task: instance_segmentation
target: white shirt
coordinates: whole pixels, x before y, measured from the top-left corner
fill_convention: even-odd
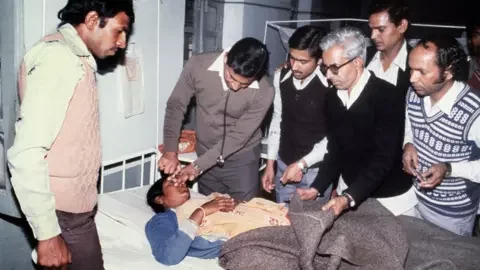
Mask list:
[[[405,71],[406,69],[408,53],[407,48],[407,44],[405,40],[400,50],[388,68],[385,71],[380,57],[380,51],[376,52],[374,56],[368,66],[367,69],[373,72],[377,77],[389,82],[394,85],[398,84],[397,83],[398,71],[400,70]]]
[[[378,198],[377,200],[385,207],[395,215],[400,215],[407,212],[414,207],[418,203],[416,195],[414,191],[413,185],[408,191],[400,195],[394,197],[384,198]],[[370,77],[370,71],[364,70],[360,78],[356,84],[352,89],[349,96],[348,91],[344,90],[338,90],[337,94],[344,105],[345,105],[348,110],[354,102],[358,99]],[[348,189],[348,186],[340,175],[339,183],[337,187],[337,191],[340,195],[343,190]],[[396,78],[395,80],[394,86],[396,83]]]
[[[224,90],[224,91],[228,91],[229,89],[225,81],[224,76],[225,59],[225,55],[230,49],[231,48],[226,48],[222,53],[214,62],[208,69],[210,71],[214,71],[218,72],[218,75],[221,79],[222,86]],[[258,81],[254,81],[250,84],[249,88],[255,89],[259,89],[259,86]]]
[[[441,111],[446,114],[450,114],[452,108],[456,101],[458,96],[466,85],[463,82],[455,81],[451,88],[447,92],[433,107],[429,96],[424,97],[424,110],[428,117],[432,116]],[[469,161],[464,161],[452,163],[451,164],[452,169],[451,176],[456,177],[461,177],[469,180],[473,182],[480,183],[480,158],[479,160]],[[472,124],[469,132],[467,136],[468,140],[475,142],[476,146],[480,148],[480,117],[478,117]],[[414,139],[408,114],[408,108],[406,112],[405,131],[404,144],[409,143],[413,143]]]
[[[280,80],[280,70],[274,74],[274,78],[273,82],[275,90],[274,103],[273,101],[274,109],[273,114],[269,130],[267,158],[270,160],[276,160],[279,151],[281,127],[280,126],[282,114],[282,102],[280,90],[280,83],[286,80],[292,76],[292,71],[290,71]],[[308,166],[311,166],[323,160],[323,158],[327,151],[326,148],[327,140],[323,140],[315,144],[312,149],[303,159]],[[293,78],[293,83],[297,91],[301,91],[317,76],[324,85],[329,86],[326,78],[320,71],[318,66],[313,73],[302,81],[295,78]]]

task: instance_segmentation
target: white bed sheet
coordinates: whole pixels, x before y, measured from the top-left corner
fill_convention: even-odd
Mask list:
[[[173,266],[165,266],[156,261],[153,256],[147,239],[145,235],[144,228],[146,223],[154,214],[145,201],[147,191],[149,186],[120,192],[102,194],[99,196],[98,209],[96,217],[96,222],[101,244],[105,266],[106,270],[123,270],[140,269],[145,270],[156,269],[206,269],[211,270],[218,269],[222,269],[218,264],[218,259],[202,259],[190,257],[186,257],[180,264]]]

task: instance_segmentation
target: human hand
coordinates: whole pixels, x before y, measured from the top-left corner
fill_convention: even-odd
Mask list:
[[[344,210],[348,208],[348,201],[346,197],[344,196],[338,196],[334,198],[329,200],[322,208],[323,211],[333,210],[334,214],[336,217],[340,215]]]
[[[273,167],[271,167],[271,168],[267,166],[265,169],[265,171],[261,179],[263,188],[266,192],[271,193],[271,192],[274,188],[274,183],[275,173]]]
[[[180,163],[177,156],[177,153],[173,152],[167,152],[162,155],[162,156],[158,162],[158,168],[166,174],[175,174],[179,173],[181,168]]]
[[[302,200],[315,200],[318,196],[319,192],[315,188],[311,187],[312,188],[297,188],[296,191]]]
[[[409,143],[408,143],[404,146],[404,150],[402,158],[403,166],[404,171],[414,176],[417,176],[417,170],[419,166],[418,159],[418,155],[416,150],[413,144]]]
[[[168,181],[172,181],[177,185],[185,184],[186,180],[191,181],[195,180],[198,176],[199,175],[199,171],[195,168],[193,164],[192,163],[180,169],[180,171],[174,174],[170,175],[167,179]]]
[[[37,264],[44,267],[49,268],[53,268],[68,269],[68,265],[72,262],[71,254],[64,240],[60,234],[56,236],[46,240],[42,240],[38,241],[37,248]]]
[[[439,163],[431,166],[428,170],[421,174],[421,178],[424,180],[419,182],[419,187],[424,188],[430,189],[435,187],[441,183],[445,177],[447,170],[447,166],[443,163]]]

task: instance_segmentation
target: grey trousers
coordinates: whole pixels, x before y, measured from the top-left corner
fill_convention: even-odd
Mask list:
[[[476,216],[476,212],[469,216],[457,218],[443,216],[425,206],[422,202],[418,202],[415,209],[416,211],[416,217],[423,219],[432,223],[440,227],[450,231],[456,234],[466,236],[472,236]]]
[[[216,165],[201,175],[198,180],[198,184],[199,192],[204,195],[208,195],[214,192],[224,193],[228,194],[233,198],[240,201],[247,201],[257,196],[259,192],[259,162],[261,147],[259,146],[240,154],[234,155],[226,159],[223,168]]]
[[[68,270],[103,270],[104,268],[101,248],[94,218],[96,211],[94,210],[89,212],[76,214],[77,213],[70,213],[57,210],[56,212],[61,230],[62,231],[61,235],[65,241],[72,255],[72,262],[69,266]]]
[[[280,180],[288,165],[278,158],[277,161],[277,171],[275,177],[275,183],[276,199],[277,203],[284,203],[288,206],[290,200],[297,188],[309,188],[314,181],[319,171],[319,168],[313,168],[309,169],[307,173],[303,176],[301,182],[297,183],[291,183],[284,185]],[[325,192],[320,196],[316,199],[322,204],[327,203],[330,199],[332,188],[332,183]]]

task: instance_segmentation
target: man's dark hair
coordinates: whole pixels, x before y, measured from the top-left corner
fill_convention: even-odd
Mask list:
[[[155,182],[149,189],[146,196],[147,203],[152,209],[155,213],[162,213],[165,211],[165,207],[162,205],[155,202],[155,199],[159,196],[160,196],[164,195],[163,190],[163,181],[165,180],[160,179]]]
[[[469,70],[469,64],[467,59],[467,55],[462,46],[456,39],[450,36],[440,35],[436,35],[425,38],[419,41],[416,46],[423,46],[423,48],[427,49],[431,48],[430,43],[436,45],[436,62],[442,73],[447,70],[452,74],[453,80],[462,81],[468,80]]]
[[[409,18],[410,12],[409,8],[405,0],[374,0],[370,6],[368,12],[369,18],[373,14],[382,12],[386,11],[389,15],[389,20],[398,27],[403,19],[409,22]]]
[[[87,14],[92,11],[97,12],[100,18],[100,27],[104,27],[107,23],[107,19],[115,17],[119,12],[125,12],[130,20],[129,25],[133,25],[135,18],[133,4],[132,0],[69,0],[65,7],[58,12],[58,17],[61,21],[60,26],[67,23],[76,26],[84,22]]]
[[[288,40],[289,48],[299,50],[308,50],[309,55],[316,60],[320,59],[322,55],[322,51],[319,44],[321,40],[325,35],[325,31],[321,28],[316,26],[310,25],[304,25],[306,26],[299,27],[292,35]]]
[[[241,76],[248,78],[254,78],[258,81],[260,79],[266,74],[269,60],[269,54],[266,47],[263,43],[256,39],[251,37],[247,37],[242,39],[235,43],[229,51],[227,55],[227,65],[232,68],[235,73]]]

